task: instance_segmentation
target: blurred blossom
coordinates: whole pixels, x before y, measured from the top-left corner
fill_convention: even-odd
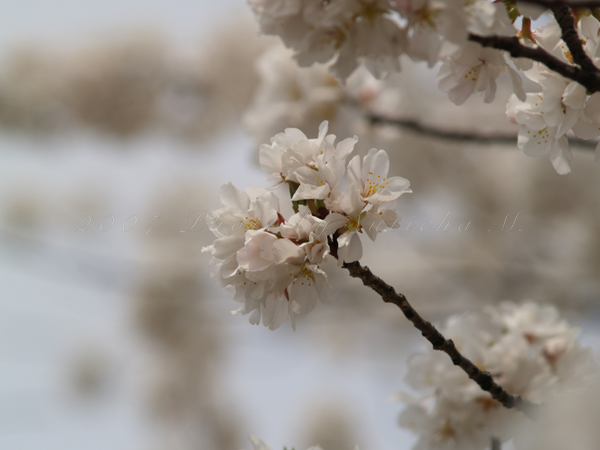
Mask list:
[[[548,402],[578,388],[597,371],[591,359],[591,350],[582,348],[574,339],[578,331],[561,319],[558,310],[550,306],[542,306],[529,302],[518,305],[506,302],[495,308],[487,307],[481,315],[476,313],[451,316],[440,331],[445,337],[453,340],[460,352],[469,359],[481,370],[488,371],[501,386],[511,393],[538,404]],[[415,398],[404,392],[397,397],[407,405],[399,419],[400,425],[411,429],[420,436],[414,449],[486,449],[492,437],[505,442],[514,436],[514,429],[523,418],[502,406],[476,384],[442,352],[430,348],[429,353],[413,355],[408,364],[407,383],[415,390],[420,392],[420,397]]]
[[[95,48],[87,48],[77,53],[68,64],[68,91],[65,100],[75,119],[85,124],[90,125],[117,135],[130,135],[148,126],[154,119],[154,111],[159,93],[164,89],[166,74],[165,48],[164,39],[147,33],[142,33],[107,42]]]
[[[150,406],[163,431],[161,438],[166,448],[192,449],[197,448],[210,448],[226,450],[240,446],[239,418],[226,409],[223,400],[226,396],[221,385],[224,354],[227,344],[224,334],[210,309],[208,296],[199,262],[206,263],[200,254],[199,233],[180,233],[186,214],[201,206],[205,196],[202,189],[182,183],[167,194],[160,192],[151,198],[151,206],[161,215],[162,221],[155,232],[144,236],[142,251],[153,265],[141,268],[137,283],[137,293],[133,309],[135,324],[152,346],[153,369],[146,380]]]
[[[114,365],[105,349],[96,345],[81,349],[72,357],[71,366],[71,386],[74,392],[81,398],[85,400],[99,399],[108,393],[114,373]]]
[[[90,127],[116,136],[125,137],[153,129],[160,129],[179,138],[194,139],[210,137],[223,127],[235,123],[252,98],[258,79],[253,69],[254,61],[266,46],[268,39],[258,39],[257,26],[245,16],[218,22],[213,26],[211,40],[202,43],[194,53],[179,51],[158,33],[146,31],[124,34],[93,45],[88,44],[70,53],[49,52],[40,46],[16,50],[4,63],[0,72],[0,125],[11,128],[49,132],[79,127]]]
[[[0,124],[5,127],[20,129],[26,131],[52,131],[60,128],[65,122],[69,115],[65,102],[66,89],[65,76],[61,69],[62,65],[57,63],[58,55],[46,49],[30,46],[14,50],[3,62],[0,69]]]
[[[303,435],[306,446],[318,444],[322,449],[340,449],[353,450],[357,444],[359,435],[361,431],[360,423],[342,406],[344,402],[335,402],[320,405],[316,401],[308,415],[307,413],[305,428]]]

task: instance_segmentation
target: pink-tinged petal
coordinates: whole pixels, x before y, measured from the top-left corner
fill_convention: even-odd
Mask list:
[[[223,204],[228,207],[238,209],[242,211],[247,211],[249,207],[250,202],[250,198],[245,192],[241,191],[234,186],[230,181],[229,183],[222,186],[220,192],[220,197]]]

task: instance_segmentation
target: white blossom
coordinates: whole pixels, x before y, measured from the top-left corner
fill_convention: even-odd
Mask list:
[[[550,154],[550,159],[556,171],[560,174],[570,173],[570,166],[569,162],[572,156],[566,135],[557,136],[558,126],[549,126],[544,119],[544,115],[541,109],[543,94],[527,94],[526,102],[520,102],[515,95],[511,96],[507,105],[507,113],[510,119],[521,125],[518,135],[518,146],[527,156],[538,157]]]
[[[484,102],[489,103],[494,100],[496,89],[496,80],[499,74],[503,72],[508,73],[513,83],[514,89],[518,98],[524,101],[525,97],[522,81],[518,73],[508,65],[502,53],[497,50],[483,47],[468,41],[449,56],[445,58],[437,79],[440,90],[447,92],[450,100],[457,105],[461,105],[475,92],[484,92]]]
[[[521,305],[503,303],[498,307],[488,307],[480,314],[474,313],[452,316],[441,330],[445,337],[453,340],[458,349],[478,367],[491,373],[497,383],[511,393],[516,393],[533,402],[544,402],[571,389],[588,375],[590,364],[590,352],[581,348],[574,340],[578,331],[562,320],[555,308],[527,302]],[[414,449],[462,449],[481,450],[486,449],[492,436],[504,441],[513,438],[519,418],[495,401],[460,369],[454,366],[446,354],[432,349],[427,353],[416,355],[409,361],[407,381],[412,388],[422,393],[420,398],[402,393],[397,398],[408,405],[399,417],[401,426],[410,428],[420,436]]]
[[[289,128],[272,138],[270,145],[262,145],[260,151],[260,162],[269,179],[289,186],[291,203],[296,213],[287,220],[281,215],[277,198],[272,191],[251,189],[241,192],[230,183],[221,188],[221,199],[225,207],[210,214],[211,228],[216,237],[215,243],[203,250],[211,252],[211,274],[221,287],[227,287],[235,291],[234,299],[244,305],[236,312],[250,315],[250,322],[254,324],[261,322],[273,331],[289,318],[295,329],[295,316],[311,313],[319,300],[325,304],[335,299],[335,291],[327,284],[327,276],[320,266],[331,253],[330,240],[337,240],[337,257],[340,264],[358,260],[362,255],[362,245],[357,233],[365,232],[374,241],[378,233],[399,226],[395,200],[404,193],[410,192],[408,180],[398,177],[388,177],[389,160],[385,151],[372,149],[362,163],[356,156],[349,165],[349,184],[342,192],[341,187],[346,170],[346,160],[357,141],[356,137],[346,139],[336,144],[334,135],[327,135],[327,121],[320,124],[318,138],[309,139],[298,129]]]

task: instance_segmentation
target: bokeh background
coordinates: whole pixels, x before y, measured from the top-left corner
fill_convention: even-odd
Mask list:
[[[505,300],[551,303],[582,328],[581,341],[597,349],[600,290],[600,170],[589,147],[574,146],[573,174],[559,177],[546,158],[529,159],[512,144],[442,139],[402,127],[370,123],[369,113],[416,122],[443,130],[486,135],[516,135],[504,112],[509,87],[501,82],[495,103],[486,106],[478,97],[457,108],[436,88],[436,70],[403,59],[403,73],[378,84],[361,71],[342,88],[321,67],[298,69],[276,39],[261,38],[244,0],[103,0],[5,0],[0,7],[0,449],[234,450],[251,447],[247,435],[258,435],[275,449],[319,443],[325,450],[410,449],[415,437],[395,424],[401,406],[388,400],[393,393],[405,389],[406,359],[425,345],[399,313],[331,263],[326,269],[339,296],[333,305],[320,305],[292,331],[288,323],[273,332],[230,313],[238,304],[211,283],[202,247],[212,242],[204,214],[219,205],[218,187],[231,180],[238,188],[268,186],[257,164],[257,146],[288,126],[300,127],[313,138],[321,121],[330,120],[330,130],[341,138],[358,134],[360,153],[372,147],[386,148],[392,161],[391,173],[410,179],[414,193],[400,198],[401,227],[365,246],[364,263],[404,294],[431,321]]]

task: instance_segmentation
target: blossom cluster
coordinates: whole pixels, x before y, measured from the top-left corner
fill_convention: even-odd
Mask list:
[[[346,163],[357,141],[357,136],[335,143],[336,135],[327,135],[328,123],[322,122],[317,138],[309,139],[298,129],[290,128],[272,138],[271,143],[260,147],[260,164],[270,181],[288,185],[295,214],[286,219],[280,211],[278,198],[272,190],[258,189],[239,190],[230,183],[221,188],[221,198],[224,208],[211,212],[212,230],[217,238],[212,246],[204,248],[213,255],[210,264],[211,274],[221,287],[231,287],[235,292],[235,300],[244,304],[237,312],[250,314],[250,323],[258,324],[262,318],[263,324],[273,330],[289,318],[295,328],[295,315],[306,315],[315,307],[318,300],[329,303],[336,295],[328,284],[326,274],[320,266],[332,251],[330,244],[335,240],[338,263],[357,261],[363,255],[360,237],[363,232],[374,241],[378,233],[399,226],[395,200],[403,194],[411,192],[409,180],[399,177],[388,177],[389,159],[385,150],[371,149],[363,159],[358,154]]]
[[[600,92],[588,95],[585,87],[558,74],[537,63],[524,72],[526,77],[540,86],[541,92],[528,93],[525,99],[511,97],[507,106],[507,114],[510,120],[520,125],[518,144],[526,155],[535,157],[549,154],[551,162],[559,175],[571,172],[569,162],[572,157],[566,132],[572,131],[578,138],[586,140],[594,139],[600,136]],[[538,44],[564,63],[573,64],[573,58],[561,36],[561,30],[556,22],[551,22],[532,31],[532,38]],[[600,54],[599,37],[600,23],[594,16],[581,16],[578,22],[578,32],[584,43],[583,49],[596,65],[600,62]],[[600,144],[596,149],[597,159],[600,155]]]
[[[308,66],[316,62],[325,63],[332,61],[331,70],[339,79],[345,80],[360,64],[364,64],[375,77],[379,78],[400,70],[400,55],[407,54],[414,60],[428,62],[430,67],[438,61],[444,44],[460,45],[466,42],[469,32],[484,34],[514,33],[503,3],[493,4],[485,0],[466,1],[462,0],[289,0],[247,0],[258,19],[262,33],[280,36],[285,44],[295,51],[295,58],[301,66]]]
[[[482,94],[486,103],[493,102],[496,92],[496,80],[501,73],[509,74],[515,93],[507,105],[508,118],[520,125],[518,145],[526,155],[534,157],[548,155],[558,174],[569,174],[571,154],[566,133],[571,132],[581,139],[596,139],[600,134],[600,94],[588,95],[584,87],[528,60],[510,57],[507,52],[482,46],[469,40],[469,35],[484,36],[516,36],[522,45],[542,48],[566,64],[578,68],[562,36],[561,29],[555,20],[531,30],[531,19],[537,19],[544,8],[500,2],[480,0],[248,0],[264,34],[281,36],[285,45],[294,51],[294,56],[300,66],[332,62],[329,69],[342,83],[362,64],[377,78],[383,78],[391,73],[400,71],[400,55],[406,54],[415,61],[426,61],[430,67],[442,61],[438,78],[439,87],[454,104],[461,105],[474,93]],[[595,64],[599,62],[598,47],[600,23],[593,14],[581,12],[574,13],[576,28],[586,53]],[[535,84],[530,93],[525,92],[522,74]],[[515,29],[514,22],[522,15],[521,29]]]
[[[552,306],[542,306],[529,302],[519,305],[506,302],[496,307],[489,307],[480,314],[475,313],[451,316],[441,331],[444,335],[454,341],[458,349],[478,367],[491,373],[495,381],[508,391],[536,403],[549,402],[558,395],[576,388],[593,370],[589,351],[581,347],[574,339],[578,331],[559,318],[559,312]],[[423,393],[420,398],[404,393],[398,394],[398,398],[407,404],[399,419],[401,426],[411,429],[420,435],[414,449],[443,449],[480,450],[487,448],[492,437],[505,441],[513,438],[520,417],[504,407],[484,391],[459,368],[455,367],[446,354],[432,349],[428,353],[415,355],[409,362],[407,381],[412,388]]]

